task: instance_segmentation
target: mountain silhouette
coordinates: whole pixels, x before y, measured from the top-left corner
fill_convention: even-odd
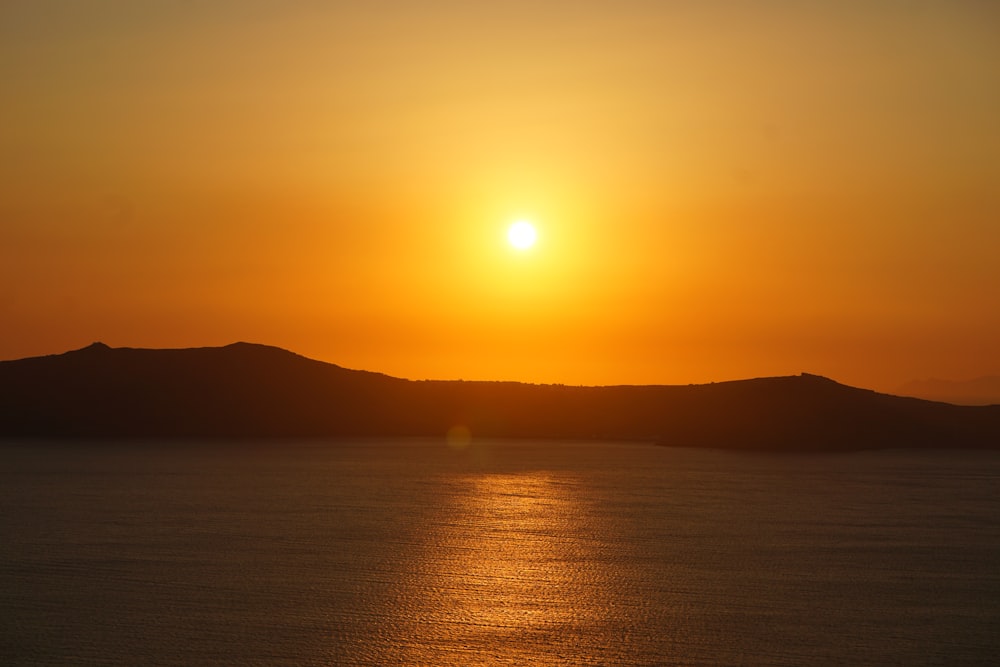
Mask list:
[[[682,386],[625,386],[587,387],[506,382],[412,381],[312,360],[279,348],[241,342],[218,348],[170,349],[111,348],[99,343],[63,354],[0,362],[0,437],[170,437],[443,436],[451,427],[465,427],[476,437],[643,439],[676,446],[795,450],[848,450],[893,447],[940,447],[993,448],[1000,445],[1000,406],[961,406],[876,393],[809,374]]]
[[[912,380],[901,386],[896,392],[901,395],[965,405],[1000,405],[1000,376],[984,376],[972,380],[962,381],[953,381],[937,379]]]

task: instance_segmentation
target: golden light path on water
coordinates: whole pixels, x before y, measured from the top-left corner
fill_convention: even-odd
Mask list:
[[[379,655],[369,657],[385,664],[467,665],[534,664],[612,664],[619,661],[628,624],[612,622],[629,615],[628,604],[614,596],[622,588],[615,585],[604,540],[588,537],[582,508],[573,482],[550,472],[474,474],[460,480],[464,490],[451,507],[443,508],[435,529],[427,537],[410,576],[402,582],[390,601],[389,619],[372,639]]]

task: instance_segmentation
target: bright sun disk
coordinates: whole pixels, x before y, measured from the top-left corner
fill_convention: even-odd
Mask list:
[[[508,239],[511,245],[518,249],[526,249],[534,245],[537,235],[535,228],[530,222],[522,220],[512,224],[508,230]]]

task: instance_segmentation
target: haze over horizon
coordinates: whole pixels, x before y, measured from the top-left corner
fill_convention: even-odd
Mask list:
[[[511,2],[489,7],[447,2],[316,3],[221,0],[197,4],[12,0],[0,10],[0,75],[7,89],[0,119],[0,360],[59,353],[100,340],[114,347],[204,347],[253,340],[340,365],[414,379],[489,379],[572,384],[685,384],[810,372],[881,392],[929,376],[960,381],[1000,373],[1000,262],[1000,5],[978,2],[657,3]],[[535,224],[537,243],[511,248],[506,228],[522,218]]]

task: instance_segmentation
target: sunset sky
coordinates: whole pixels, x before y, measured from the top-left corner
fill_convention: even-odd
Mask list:
[[[426,2],[6,0],[0,7],[0,360],[60,352],[99,340],[116,347],[220,346],[241,340],[271,344],[332,363],[410,378],[497,379],[578,384],[685,383],[810,372],[860,386],[891,391],[909,379],[933,376],[960,380],[1000,372],[1000,4],[983,0],[808,1]],[[508,245],[507,227],[520,218],[534,222],[538,243],[522,251]]]

